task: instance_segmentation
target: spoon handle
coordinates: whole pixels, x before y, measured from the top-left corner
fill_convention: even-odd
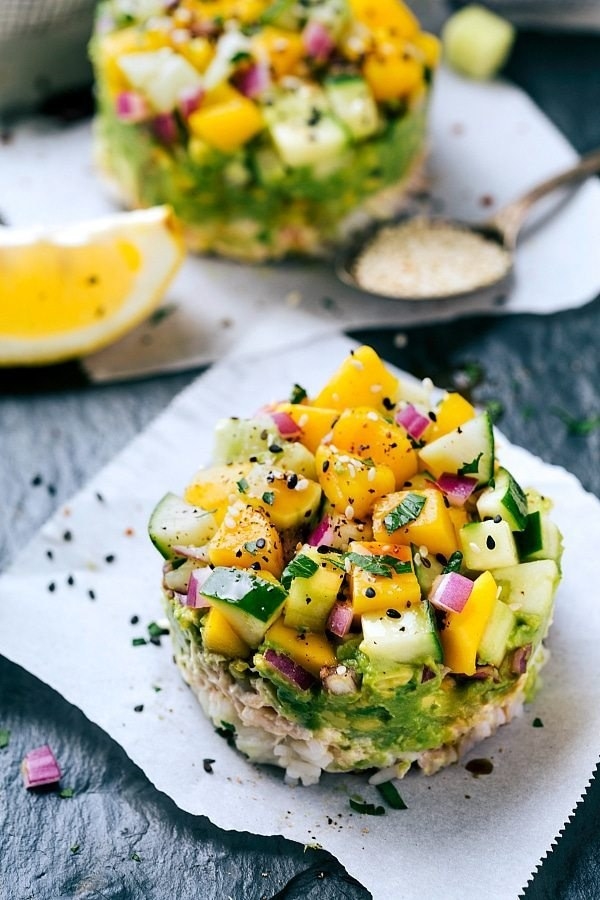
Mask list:
[[[505,206],[492,218],[486,224],[497,229],[502,233],[506,245],[512,249],[515,245],[519,231],[527,214],[534,203],[559,187],[584,179],[590,175],[600,172],[600,150],[596,150],[580,159],[577,164],[562,172],[540,183],[523,195]]]

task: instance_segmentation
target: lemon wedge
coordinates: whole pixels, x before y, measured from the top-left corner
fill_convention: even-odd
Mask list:
[[[162,206],[144,210],[121,213],[46,231],[0,227],[0,365],[10,366],[52,363],[82,356],[103,347],[116,340],[142,321],[155,309],[185,256],[179,227],[169,206]]]

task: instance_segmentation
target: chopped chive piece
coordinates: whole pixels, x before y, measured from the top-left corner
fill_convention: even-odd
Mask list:
[[[169,630],[159,625],[155,622],[151,622],[147,627],[148,632],[151,637],[158,637],[169,634]]]
[[[62,788],[59,793],[59,799],[69,799],[73,797],[75,792],[73,788]]]
[[[385,808],[382,806],[377,806],[372,803],[366,802],[359,798],[351,798],[349,800],[350,807],[355,811],[361,814],[380,816],[385,814]]]
[[[146,644],[147,642],[145,638],[143,637],[137,637],[132,639],[132,646],[141,646]]]
[[[389,534],[417,519],[421,512],[426,502],[426,497],[410,492],[402,502],[385,516],[383,523]]]
[[[267,491],[263,493],[262,498],[263,502],[269,505],[273,505],[275,498],[275,493],[271,491]]]
[[[249,486],[247,481],[245,478],[241,478],[240,480],[236,482],[237,487],[239,492],[242,493],[246,493],[248,489]]]
[[[376,788],[387,804],[392,808],[398,810],[404,810],[408,808],[396,788],[392,782],[384,782],[384,783],[376,785]]]

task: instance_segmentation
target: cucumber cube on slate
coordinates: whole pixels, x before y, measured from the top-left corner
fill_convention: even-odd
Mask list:
[[[232,567],[216,567],[203,586],[202,591],[203,595],[209,598],[212,606],[218,608],[227,619],[239,636],[251,647],[256,648],[262,640],[266,631],[279,614],[286,597],[286,592],[282,585],[273,578],[266,577],[266,573],[257,573]]]
[[[515,35],[515,29],[509,22],[484,7],[477,5],[469,5],[457,12],[448,19],[442,31],[442,41],[445,58],[449,65],[457,71],[472,78],[482,80],[492,78],[505,63],[511,50]]]

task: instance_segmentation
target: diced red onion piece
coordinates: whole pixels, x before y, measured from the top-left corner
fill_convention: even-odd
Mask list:
[[[453,572],[449,572],[441,575],[435,581],[429,599],[432,604],[437,608],[446,611],[460,613],[466,604],[473,588],[473,582],[461,574]]]
[[[339,637],[344,637],[349,631],[351,627],[353,619],[353,612],[350,606],[342,603],[336,602],[333,607],[328,618],[327,625],[327,629],[333,634]]]
[[[202,587],[210,575],[212,570],[207,566],[206,567],[195,569],[191,572],[189,582],[187,596],[185,605],[192,608],[204,608],[210,606],[210,601],[206,596],[202,594]]]
[[[289,439],[301,436],[302,430],[290,415],[284,412],[271,412],[270,415],[281,436]]]
[[[426,665],[424,665],[421,678],[421,683],[424,683],[433,679],[437,676],[434,671]]]
[[[22,761],[21,769],[25,787],[29,789],[56,784],[60,781],[61,775],[60,769],[52,751],[48,745],[44,745],[29,752]]]
[[[402,409],[397,412],[395,418],[396,423],[401,425],[413,439],[418,440],[423,434],[430,424],[429,418],[418,411],[413,405],[409,403]]]
[[[331,546],[334,539],[334,532],[331,520],[329,516],[325,516],[308,537],[307,542],[310,546]]]
[[[193,88],[187,88],[182,91],[179,97],[178,107],[182,115],[186,119],[201,106],[203,100],[206,92],[203,87],[195,87]]]
[[[311,673],[299,665],[288,656],[268,648],[264,654],[265,661],[275,669],[293,684],[302,690],[307,690],[314,684],[315,680]]]
[[[342,664],[333,666],[324,666],[320,671],[320,677],[325,691],[335,695],[345,695],[358,692],[358,682],[357,675],[355,670]]]
[[[321,61],[325,60],[329,57],[335,46],[335,43],[331,35],[322,23],[315,21],[309,21],[302,32],[302,40],[308,56]]]
[[[511,669],[514,674],[520,675],[525,673],[527,669],[527,664],[531,655],[532,649],[532,644],[527,644],[521,647],[520,647],[515,650],[512,658]]]
[[[444,473],[437,479],[437,485],[447,497],[450,504],[457,507],[462,506],[475,489],[478,483],[477,479],[469,476],[460,475],[449,473]]]
[[[263,93],[269,88],[271,83],[269,69],[267,65],[263,63],[256,63],[237,73],[234,80],[236,85],[242,94],[252,99],[256,98]]]
[[[167,145],[175,143],[178,138],[178,133],[176,121],[172,113],[167,112],[156,115],[152,121],[152,128],[157,138],[163,143]]]
[[[491,678],[495,681],[499,681],[499,674],[497,668],[491,665],[485,665],[481,666],[477,666],[475,673],[471,677],[477,680],[485,680]]]
[[[135,91],[122,91],[117,95],[115,103],[115,109],[117,117],[122,121],[133,123],[138,123],[150,118],[150,108],[144,96]]]

